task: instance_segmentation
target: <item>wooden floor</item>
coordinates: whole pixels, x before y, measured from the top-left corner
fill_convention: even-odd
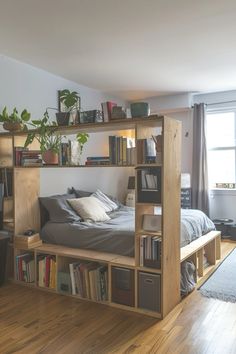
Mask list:
[[[0,289],[0,353],[55,353],[59,354],[90,353],[188,353],[218,353],[223,354],[236,353],[236,304],[228,303],[202,297],[197,290],[191,294],[162,321],[144,316],[115,309],[104,306],[80,301],[67,297],[27,288],[13,284],[7,284]],[[227,254],[236,244],[223,242],[222,247],[223,253]]]

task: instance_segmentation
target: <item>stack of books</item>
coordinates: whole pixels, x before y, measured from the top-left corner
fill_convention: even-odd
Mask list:
[[[158,189],[158,182],[157,175],[150,173],[146,170],[142,170],[141,173],[141,190],[144,191],[157,191]]]
[[[142,266],[156,268],[160,269],[161,267],[161,237],[157,236],[142,235],[140,239],[140,266]]]
[[[16,280],[31,283],[35,281],[35,267],[34,254],[33,254],[28,253],[24,254],[16,256],[15,261],[16,259]]]
[[[103,118],[104,122],[109,122],[111,119],[112,114],[112,110],[114,106],[117,106],[117,104],[113,102],[109,101],[108,101],[106,102],[105,102],[101,104],[102,108]]]
[[[15,166],[34,167],[38,166],[42,166],[43,162],[42,159],[42,155],[40,150],[30,150],[27,148],[19,147],[15,147],[14,150],[14,158]]]
[[[14,247],[18,249],[30,249],[35,248],[41,245],[42,245],[42,241],[40,238],[40,237],[39,233],[37,233],[33,235],[15,235],[14,240]]]
[[[26,151],[22,151],[21,154],[21,166],[28,167],[32,167],[42,166],[43,163],[41,151],[39,150],[30,150]]]
[[[101,265],[97,263],[91,262],[86,263],[82,262],[73,263],[69,264],[70,273],[72,289],[72,295],[78,295],[78,296],[96,301],[106,301],[108,298],[108,289],[107,285],[108,279],[108,273],[107,266]]]
[[[97,156],[93,157],[87,157],[87,162],[86,160],[85,165],[90,166],[108,165],[110,165],[110,157],[108,156]]]
[[[40,287],[44,287],[54,289],[56,288],[56,257],[51,255],[40,255],[37,260],[38,266],[38,286]]]
[[[110,164],[115,165],[134,165],[135,163],[135,139],[133,138],[124,137],[120,136],[109,136],[109,150]]]

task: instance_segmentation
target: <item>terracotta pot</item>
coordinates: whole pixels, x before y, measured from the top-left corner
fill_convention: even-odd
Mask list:
[[[4,122],[3,124],[3,128],[6,130],[11,131],[9,132],[21,131],[23,128],[22,124],[17,122]]]
[[[43,162],[44,160],[45,164],[52,165],[58,165],[59,160],[58,155],[58,153],[56,153],[50,150],[48,150],[42,153]]]

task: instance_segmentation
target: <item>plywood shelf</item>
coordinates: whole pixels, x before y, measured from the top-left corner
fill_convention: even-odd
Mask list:
[[[54,165],[40,165],[38,166],[16,166],[13,168],[18,169],[36,168],[73,168],[112,168],[120,168],[135,167],[135,165],[76,165],[70,166],[64,165],[66,166]]]

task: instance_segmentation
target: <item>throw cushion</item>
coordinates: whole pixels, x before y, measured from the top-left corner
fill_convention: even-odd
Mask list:
[[[92,196],[97,198],[101,205],[102,206],[103,206],[106,212],[111,212],[117,209],[118,209],[118,205],[114,202],[106,195],[98,189],[95,193],[92,194]]]
[[[96,197],[91,196],[89,197],[80,198],[72,199],[68,199],[67,201],[76,212],[84,221],[91,222],[102,222],[110,220],[110,218],[106,213],[104,208],[101,204]]]

